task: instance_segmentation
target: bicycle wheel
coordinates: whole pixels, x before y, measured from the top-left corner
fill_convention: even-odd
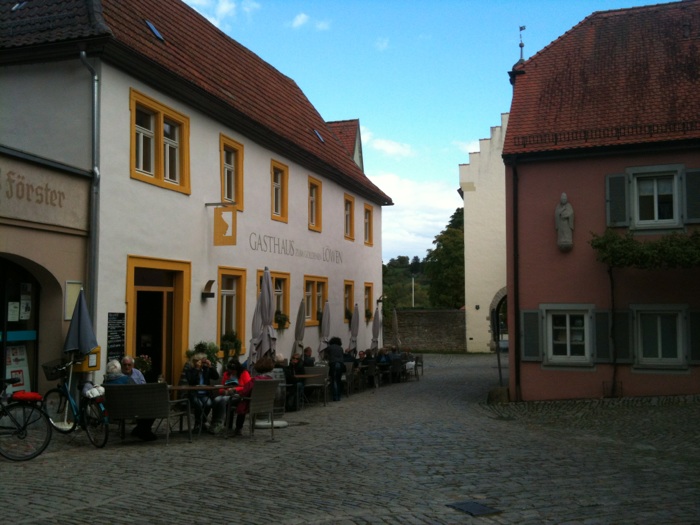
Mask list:
[[[93,399],[93,400],[86,401],[86,405],[83,412],[83,416],[84,428],[90,441],[95,447],[100,448],[104,447],[108,439],[109,430],[102,402]]]
[[[72,407],[67,397],[62,390],[56,388],[48,391],[44,396],[44,400],[43,404],[44,410],[50,421],[52,426],[59,432],[64,433],[71,433],[76,427],[76,422]]]
[[[4,407],[4,411],[0,413],[0,455],[10,460],[21,461],[32,459],[42,453],[50,442],[52,431],[50,421],[44,412],[36,405],[25,403],[14,403]]]

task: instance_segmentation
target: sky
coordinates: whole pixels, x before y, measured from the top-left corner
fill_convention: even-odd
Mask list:
[[[510,109],[512,90],[507,73],[520,58],[522,37],[524,59],[528,59],[594,12],[668,2],[641,0],[208,0],[184,0],[224,32],[297,83],[325,121],[360,119],[365,174],[392,199],[395,205],[382,208],[382,256],[384,264],[401,255],[423,259],[455,211],[464,204],[459,195],[459,165],[469,163],[469,153],[479,151],[479,139],[489,138],[491,127],[501,125],[501,115]]]

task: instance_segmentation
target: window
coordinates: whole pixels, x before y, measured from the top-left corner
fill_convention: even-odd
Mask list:
[[[365,204],[364,207],[364,243],[369,246],[373,245],[373,209],[371,205]]]
[[[632,306],[634,314],[637,363],[643,366],[685,366],[684,354],[685,342],[685,325],[684,320],[686,316],[685,307],[676,305],[652,306]]]
[[[364,304],[365,318],[368,320],[372,319],[374,315],[373,290],[373,283],[364,283]]]
[[[243,211],[243,145],[221,134],[220,136],[221,174],[222,202],[227,202],[234,203],[237,210]]]
[[[321,320],[323,310],[327,297],[328,279],[324,277],[312,276],[304,276],[304,288],[306,323],[307,326],[319,325]]]
[[[312,177],[309,177],[308,186],[308,226],[310,230],[321,232],[322,230],[322,182]]]
[[[189,118],[132,89],[130,93],[131,127],[131,177],[158,186],[188,194],[190,193],[189,163]]]
[[[353,313],[354,309],[354,281],[345,280],[344,283],[344,314],[345,322],[349,323]]]
[[[290,319],[289,298],[290,274],[288,273],[276,272],[270,271],[272,281],[275,307],[275,313],[280,312],[285,315]],[[258,270],[257,275],[257,293],[259,294],[261,289],[262,279],[264,272],[263,270]]]
[[[220,307],[219,318],[219,341],[221,341],[221,336],[229,332],[235,332],[243,344],[245,340],[245,292],[246,270],[233,268],[219,268],[219,303]]]
[[[592,348],[591,341],[592,323],[591,318],[593,306],[569,305],[544,305],[547,361],[552,364],[588,364],[592,362]]]
[[[345,239],[350,240],[354,240],[354,197],[353,197],[345,193],[344,200],[344,235]]]
[[[287,223],[288,221],[288,168],[287,166],[273,160],[271,164],[271,219]]]
[[[606,179],[606,201],[607,225],[612,227],[625,226],[638,230],[651,230],[679,228],[686,223],[700,223],[700,170],[686,170],[683,165],[671,164],[669,165],[628,168],[624,174],[608,175]]]

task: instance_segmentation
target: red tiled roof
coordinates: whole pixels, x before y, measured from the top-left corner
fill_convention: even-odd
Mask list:
[[[685,0],[672,3],[594,13],[528,60],[514,67],[515,84],[504,150],[504,155],[700,138],[700,0]]]
[[[121,53],[120,67],[129,67],[128,56],[159,69],[164,76],[173,75],[176,80],[188,86],[189,92],[227,110],[228,124],[235,128],[236,119],[249,123],[268,144],[274,144],[278,152],[300,162],[319,168],[321,173],[381,204],[392,204],[391,199],[367,178],[295,82],[219,30],[194,10],[179,0],[30,0],[21,8],[11,11],[16,2],[0,2],[0,50],[29,52],[59,43],[63,45],[86,40],[99,41],[112,59]],[[147,26],[146,20],[151,21],[165,40],[159,40]]]
[[[327,122],[328,125],[335,134],[340,140],[349,154],[353,156],[355,151],[356,141],[358,135],[359,125],[359,119],[352,119],[354,120],[334,121]]]

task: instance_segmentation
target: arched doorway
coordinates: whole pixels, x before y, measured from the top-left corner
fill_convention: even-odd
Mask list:
[[[2,378],[17,377],[21,381],[11,387],[7,391],[22,390],[36,390],[38,382],[38,342],[41,287],[39,282],[32,273],[20,265],[5,258],[0,257],[0,295],[2,297],[0,329],[0,337],[3,358],[1,366]]]

